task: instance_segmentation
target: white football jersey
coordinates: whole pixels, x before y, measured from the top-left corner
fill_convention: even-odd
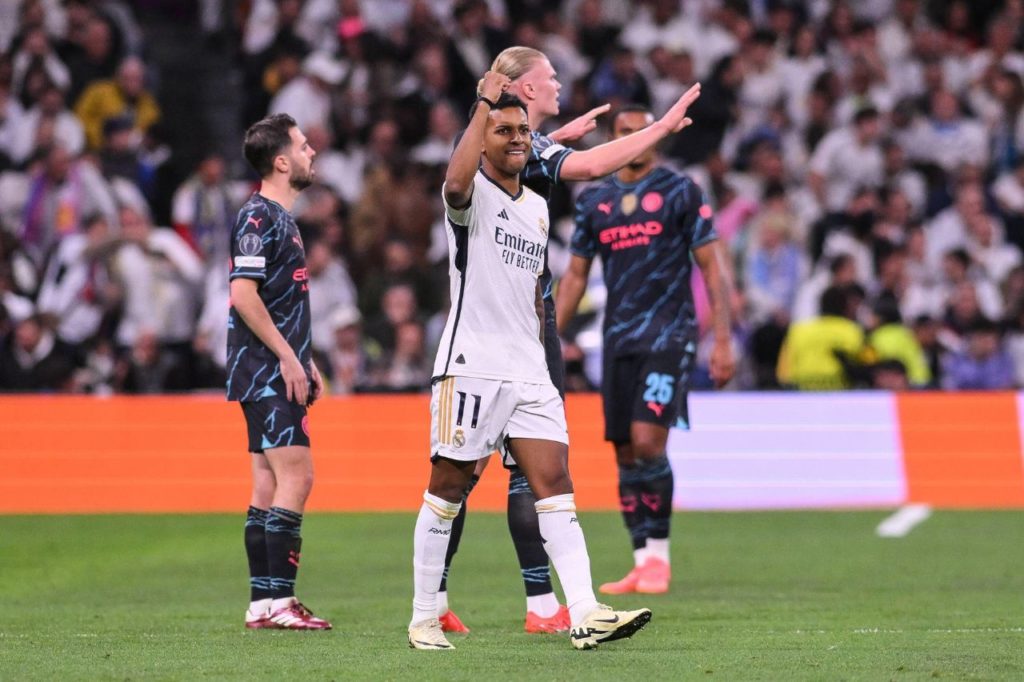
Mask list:
[[[514,197],[479,170],[474,178],[474,187],[469,206],[458,210],[445,203],[450,265],[450,288],[452,305],[435,360],[433,377],[461,376],[533,383],[550,383],[540,332],[542,325],[537,309],[537,282],[544,269],[548,232],[548,209],[546,200],[522,184],[518,195]]]

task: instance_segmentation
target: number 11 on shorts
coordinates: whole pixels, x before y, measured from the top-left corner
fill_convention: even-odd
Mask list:
[[[468,394],[462,391],[457,391],[459,398],[459,405],[457,415],[456,426],[462,426],[464,417],[465,407],[468,395],[474,399],[474,403],[470,426],[473,429],[477,428],[478,421],[482,399],[480,395],[474,394]]]

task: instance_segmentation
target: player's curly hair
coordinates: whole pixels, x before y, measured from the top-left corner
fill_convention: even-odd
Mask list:
[[[287,114],[282,113],[268,116],[255,123],[246,131],[243,146],[243,152],[246,159],[262,178],[272,175],[274,158],[280,154],[291,144],[290,129],[297,126],[296,120]]]
[[[511,81],[515,81],[531,69],[536,62],[541,59],[546,59],[546,55],[538,50],[524,46],[512,46],[499,53],[491,65],[490,70],[508,77]],[[483,79],[479,79],[477,87],[477,95],[482,94]]]

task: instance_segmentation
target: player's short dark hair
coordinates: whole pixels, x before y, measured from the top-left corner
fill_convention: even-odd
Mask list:
[[[243,149],[244,156],[250,164],[262,178],[268,177],[273,171],[273,159],[291,144],[290,129],[298,126],[295,119],[287,114],[281,113],[265,117],[248,128],[245,134]]]
[[[511,93],[504,92],[495,103],[491,110],[501,110],[511,108],[521,108],[528,116],[528,109],[526,104],[517,96]],[[476,109],[480,102],[476,100],[471,107],[469,113],[470,120],[475,113]]]
[[[641,113],[654,116],[651,110],[648,106],[638,103],[627,103],[618,108],[608,120],[609,130],[610,132],[614,132],[616,122],[619,116],[628,113]]]

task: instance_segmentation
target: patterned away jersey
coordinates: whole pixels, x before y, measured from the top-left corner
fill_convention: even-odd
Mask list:
[[[312,356],[308,280],[304,248],[295,220],[281,205],[255,193],[239,212],[231,242],[232,256],[230,278],[247,278],[259,281],[258,293],[276,327],[294,351],[309,375]],[[232,305],[228,318],[227,400],[254,401],[286,393],[278,358],[249,328]]]
[[[565,158],[574,151],[535,131],[532,134],[531,152],[526,165],[520,175],[521,182],[543,198],[545,202],[549,201],[553,186],[561,182],[560,173]],[[545,305],[545,314],[553,319],[554,313],[552,278],[545,255],[543,273],[541,278]]]
[[[604,325],[606,351],[616,355],[681,349],[696,338],[695,310],[690,286],[691,268],[691,250],[718,239],[711,222],[711,209],[700,187],[688,177],[663,168],[657,168],[636,183],[627,185],[614,176],[584,191],[578,199],[575,210],[576,228],[572,239],[571,252],[585,258],[601,257],[608,295]]]
[[[523,185],[514,197],[478,170],[470,204],[461,210],[445,205],[449,246],[452,307],[439,346],[433,372],[434,377],[463,376],[542,384],[551,383],[540,337],[541,321],[537,312],[537,281],[543,270],[548,236],[548,211],[545,199]]]

